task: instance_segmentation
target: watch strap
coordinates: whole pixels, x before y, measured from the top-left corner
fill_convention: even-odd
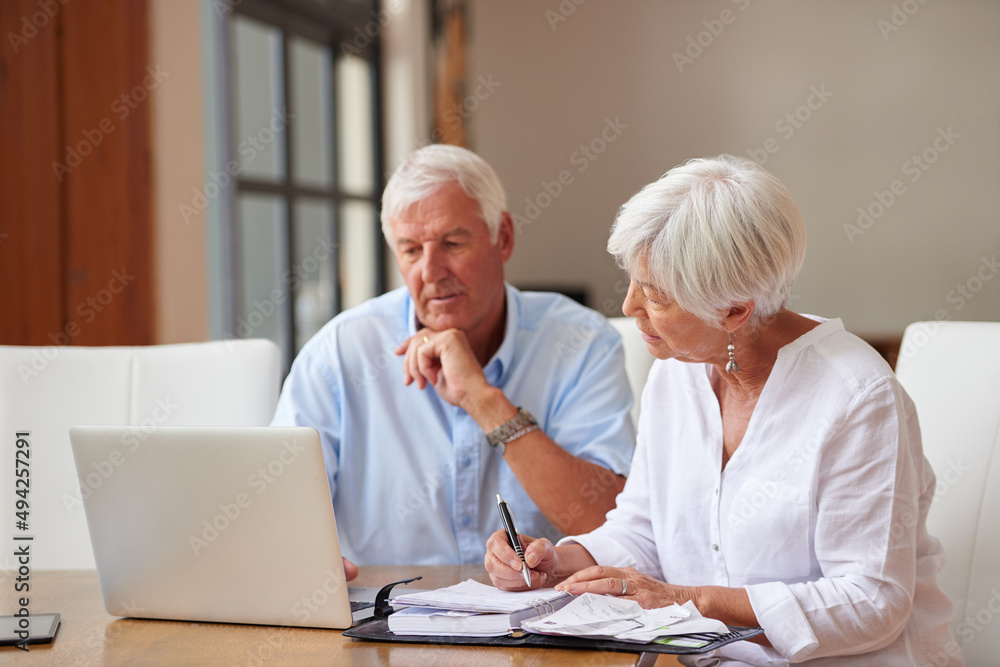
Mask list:
[[[518,407],[518,412],[513,418],[486,434],[487,443],[503,455],[506,449],[506,444],[531,432],[539,429],[537,421],[529,412],[522,407]]]

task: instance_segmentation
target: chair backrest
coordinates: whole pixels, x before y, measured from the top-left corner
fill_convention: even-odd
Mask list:
[[[634,403],[631,412],[634,425],[638,426],[638,420],[640,409],[640,398],[650,369],[655,359],[649,352],[633,318],[618,317],[609,319],[610,322],[622,336],[625,356],[626,373],[632,390]]]
[[[138,425],[154,429],[159,425],[240,426],[267,425],[272,418],[280,388],[280,350],[268,340],[231,340],[200,343],[136,347],[24,347],[0,346],[0,454],[4,462],[0,479],[0,497],[14,502],[14,483],[15,433],[30,431],[30,510],[27,533],[34,536],[31,565],[33,569],[93,569],[94,560],[82,505],[81,490],[67,432],[74,425]],[[94,469],[94,483],[108,476],[140,443],[123,443],[121,458]],[[10,545],[16,529],[12,520],[0,521],[0,544]],[[14,569],[7,551],[0,555],[0,571]]]
[[[1000,654],[1000,618],[990,623],[1000,612],[1000,352],[1000,323],[974,322],[918,322],[906,328],[896,368],[898,378],[916,405],[925,453],[937,476],[937,489],[927,520],[929,532],[941,540],[946,550],[946,563],[937,580],[955,604],[956,638],[969,665],[994,664]]]

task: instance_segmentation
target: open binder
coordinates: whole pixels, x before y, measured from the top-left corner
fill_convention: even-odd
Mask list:
[[[708,652],[734,642],[752,638],[763,633],[761,628],[731,627],[729,634],[705,636],[682,635],[675,638],[687,637],[709,641],[704,645],[696,648],[675,644],[649,643],[644,644],[609,640],[598,640],[573,636],[547,635],[513,631],[508,635],[496,637],[481,637],[409,635],[396,635],[389,630],[387,617],[394,612],[388,598],[392,587],[407,580],[387,585],[377,595],[373,619],[343,632],[344,636],[365,640],[405,643],[440,644],[482,646],[512,646],[565,648],[636,653],[692,654]]]
[[[698,648],[656,643],[640,644],[636,643],[517,632],[507,636],[491,637],[431,636],[395,635],[389,631],[387,619],[373,619],[343,632],[344,636],[360,639],[389,642],[484,646],[508,646],[563,648],[638,653],[693,654],[711,651],[734,642],[751,638],[763,633],[762,628],[731,628],[732,632],[715,638],[708,644]]]
[[[470,579],[441,589],[400,595],[392,600],[393,613],[389,617],[389,630],[396,634],[424,636],[437,635],[445,636],[458,635],[486,637],[508,635],[511,628],[520,628],[523,621],[544,617],[563,607],[573,599],[570,594],[550,589],[497,594],[496,589]]]

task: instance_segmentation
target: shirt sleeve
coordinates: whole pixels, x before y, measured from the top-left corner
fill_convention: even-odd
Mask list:
[[[314,352],[307,347],[301,351],[292,366],[281,391],[270,426],[302,426],[315,428],[319,434],[332,497],[336,495],[340,446],[341,402],[336,379],[337,373]]]
[[[563,360],[564,383],[545,428],[546,434],[555,442],[575,456],[609,469],[620,475],[628,475],[635,444],[635,433],[630,414],[632,403],[631,389],[625,372],[624,352],[620,336],[602,317],[602,325],[588,343],[578,353]]]
[[[633,458],[631,471],[624,489],[617,498],[616,507],[609,512],[603,525],[588,534],[564,538],[558,544],[578,543],[585,547],[598,564],[615,567],[633,567],[651,576],[663,579],[651,520],[650,501],[649,469],[645,439],[640,432],[638,445]]]
[[[917,538],[933,492],[933,478],[925,479],[916,417],[907,415],[906,400],[899,385],[892,378],[880,380],[859,395],[832,436],[824,443],[817,463],[819,467],[814,548],[823,576],[813,581],[796,583],[770,582],[745,586],[758,621],[776,650],[793,662],[822,657],[866,653],[888,645],[898,637],[909,619],[915,587]]]

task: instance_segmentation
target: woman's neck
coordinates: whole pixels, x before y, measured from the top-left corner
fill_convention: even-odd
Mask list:
[[[725,384],[727,393],[736,400],[755,400],[762,390],[776,362],[779,350],[817,326],[820,323],[783,308],[780,312],[751,328],[748,324],[733,333],[734,355],[740,370],[736,373],[728,373],[725,369],[728,357],[721,363],[713,364],[721,382]]]

